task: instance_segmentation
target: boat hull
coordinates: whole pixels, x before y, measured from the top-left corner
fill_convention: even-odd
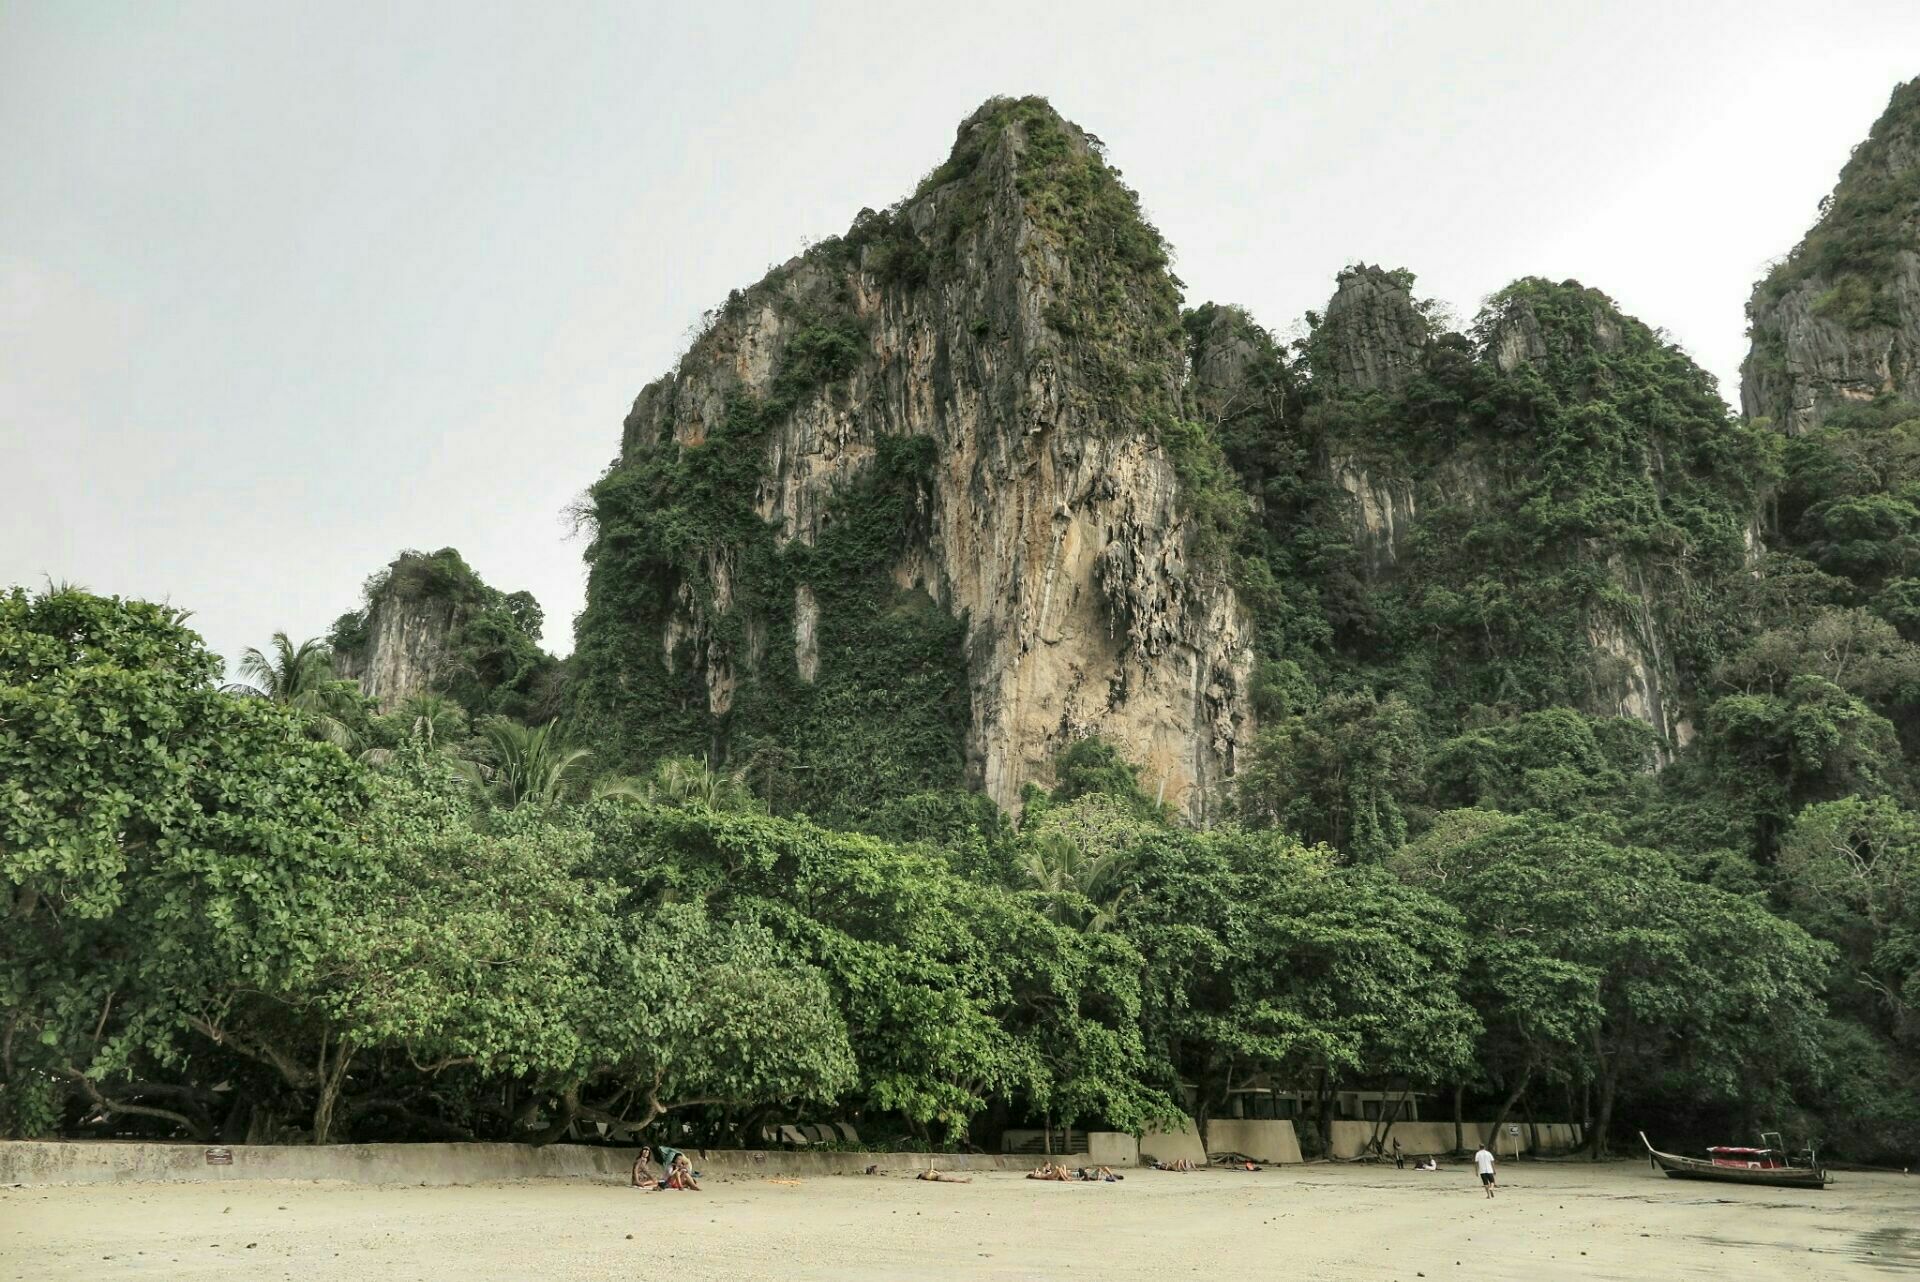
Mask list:
[[[1669,1178],[1741,1184],[1750,1186],[1823,1189],[1828,1181],[1824,1172],[1801,1168],[1743,1170],[1738,1168],[1712,1167],[1709,1163],[1699,1167],[1675,1166],[1660,1162],[1661,1169]]]
[[[1740,1184],[1760,1187],[1821,1189],[1830,1181],[1826,1172],[1822,1167],[1737,1167],[1663,1152],[1653,1149],[1642,1134],[1642,1139],[1653,1161],[1669,1178]]]

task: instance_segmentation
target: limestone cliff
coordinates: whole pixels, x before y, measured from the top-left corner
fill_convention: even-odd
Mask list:
[[[1569,282],[1522,281],[1495,295],[1468,334],[1447,333],[1411,292],[1411,275],[1364,266],[1347,270],[1305,345],[1313,378],[1308,421],[1367,593],[1356,642],[1377,651],[1382,630],[1414,628],[1424,631],[1419,662],[1448,672],[1448,696],[1493,704],[1574,703],[1597,715],[1634,718],[1651,727],[1663,755],[1691,739],[1688,690],[1701,675],[1689,613],[1700,584],[1744,570],[1755,502],[1747,477],[1720,462],[1739,437],[1704,372],[1601,294]],[[1641,530],[1663,530],[1651,544]]]
[[[694,747],[755,764],[769,794],[791,787],[795,805],[814,804],[833,776],[855,795],[943,784],[947,762],[1002,806],[1018,807],[1023,784],[1047,781],[1050,758],[1074,738],[1101,734],[1141,768],[1148,787],[1193,817],[1205,815],[1247,729],[1251,633],[1183,479],[1181,328],[1164,247],[1091,139],[1039,100],[993,101],[962,126],[952,155],[909,200],[882,215],[864,211],[847,236],[818,246],[729,300],[672,373],[641,390],[625,425],[620,460],[595,489],[596,545],[578,647],[580,706],[630,756]],[[942,718],[956,719],[951,750],[939,736]]]
[[[1920,401],[1920,77],[1897,88],[1886,110],[1843,168],[1836,189],[1822,204],[1819,220],[1801,243],[1757,286],[1747,307],[1752,348],[1742,368],[1742,403],[1748,416],[1770,418],[1778,428],[1794,436],[1818,427],[1836,408],[1891,393]]]
[[[541,622],[540,609],[528,593],[505,594],[484,584],[455,549],[447,548],[430,554],[405,550],[390,565],[367,581],[362,608],[339,617],[331,634],[335,674],[359,682],[362,692],[385,713],[421,693],[447,693],[473,713],[504,712],[525,716],[537,712],[538,688],[556,665],[537,645]]]

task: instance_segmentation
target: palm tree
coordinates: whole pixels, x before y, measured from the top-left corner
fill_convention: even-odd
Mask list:
[[[351,707],[353,683],[339,680],[333,676],[329,646],[320,638],[311,638],[295,646],[283,630],[272,635],[271,655],[251,646],[242,653],[238,666],[243,682],[223,687],[228,693],[266,698],[302,712],[310,718],[320,738],[349,749],[358,737],[339,715]]]
[[[443,694],[423,691],[410,697],[398,709],[407,722],[409,733],[429,747],[442,746],[460,737],[467,727],[467,712],[458,702]]]
[[[646,786],[649,799],[672,805],[716,811],[737,811],[753,808],[754,799],[747,783],[745,769],[717,770],[694,757],[668,757],[658,762]]]
[[[1093,856],[1066,835],[1057,832],[1042,835],[1028,848],[1021,872],[1028,888],[1046,903],[1046,913],[1052,920],[1092,933],[1104,933],[1117,927],[1119,911],[1132,892],[1122,879],[1130,861],[1119,849]]]
[[[491,762],[466,762],[469,776],[508,810],[530,801],[553,802],[581,790],[592,753],[588,749],[570,746],[555,722],[534,729],[498,715],[483,722],[479,730]]]

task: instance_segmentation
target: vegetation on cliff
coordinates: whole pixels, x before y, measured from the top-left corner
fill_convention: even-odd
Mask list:
[[[1897,87],[1885,111],[1842,169],[1836,190],[1821,202],[1818,221],[1796,248],[1773,268],[1757,287],[1749,309],[1750,317],[1803,281],[1820,280],[1826,287],[1813,305],[1816,314],[1856,329],[1876,324],[1898,324],[1901,318],[1884,288],[1899,269],[1900,254],[1914,252],[1920,227],[1920,77]]]
[[[362,671],[370,660],[370,649],[384,639],[374,635],[383,611],[403,615],[431,606],[445,633],[435,637],[429,692],[448,696],[474,717],[496,714],[524,717],[550,714],[556,661],[538,646],[545,618],[536,600],[526,591],[506,593],[486,584],[454,548],[444,548],[429,554],[409,550],[365,582],[362,607],[338,617],[328,635],[338,666]]]

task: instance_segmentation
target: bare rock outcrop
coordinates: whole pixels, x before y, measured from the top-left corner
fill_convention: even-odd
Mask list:
[[[1201,557],[1177,462],[1159,435],[1180,414],[1183,362],[1177,303],[1160,244],[1087,136],[1037,100],[993,101],[962,126],[953,157],[909,200],[885,214],[864,213],[846,237],[814,248],[728,301],[672,373],[641,391],[624,426],[622,458],[610,476],[707,447],[717,427],[748,406],[766,425],[752,443],[752,509],[780,558],[823,546],[847,498],[888,467],[889,442],[932,442],[894,554],[893,580],[964,621],[967,776],[1001,806],[1017,808],[1025,783],[1047,783],[1050,759],[1072,739],[1098,733],[1140,767],[1145,784],[1192,817],[1204,817],[1248,730],[1251,626],[1219,568]],[[693,664],[707,685],[717,739],[745,687],[791,678],[808,687],[863,656],[833,653],[826,640],[834,604],[816,570],[799,568],[797,585],[762,599],[734,573],[735,545],[761,537],[749,527],[735,541],[716,537],[699,563],[656,559],[646,566],[658,589],[598,557],[583,628],[653,628],[664,665]],[[582,680],[619,693],[656,677],[589,637],[581,645]],[[617,621],[604,616],[615,596],[667,603],[658,614]],[[751,627],[792,631],[754,644]]]
[[[486,585],[453,548],[433,552],[405,551],[367,582],[362,608],[339,617],[331,633],[333,670],[338,677],[358,681],[362,692],[386,713],[420,693],[448,694],[474,714],[494,711],[530,715],[538,687],[551,678],[556,662],[537,647],[542,613],[529,593],[505,594]]]
[[[1892,394],[1920,402],[1920,77],[1897,88],[1886,110],[1844,167],[1834,192],[1822,203],[1819,220],[1801,243],[1756,287],[1747,307],[1751,348],[1742,368],[1742,406],[1750,417],[1767,417],[1786,434],[1797,435],[1818,428],[1835,409]]]

